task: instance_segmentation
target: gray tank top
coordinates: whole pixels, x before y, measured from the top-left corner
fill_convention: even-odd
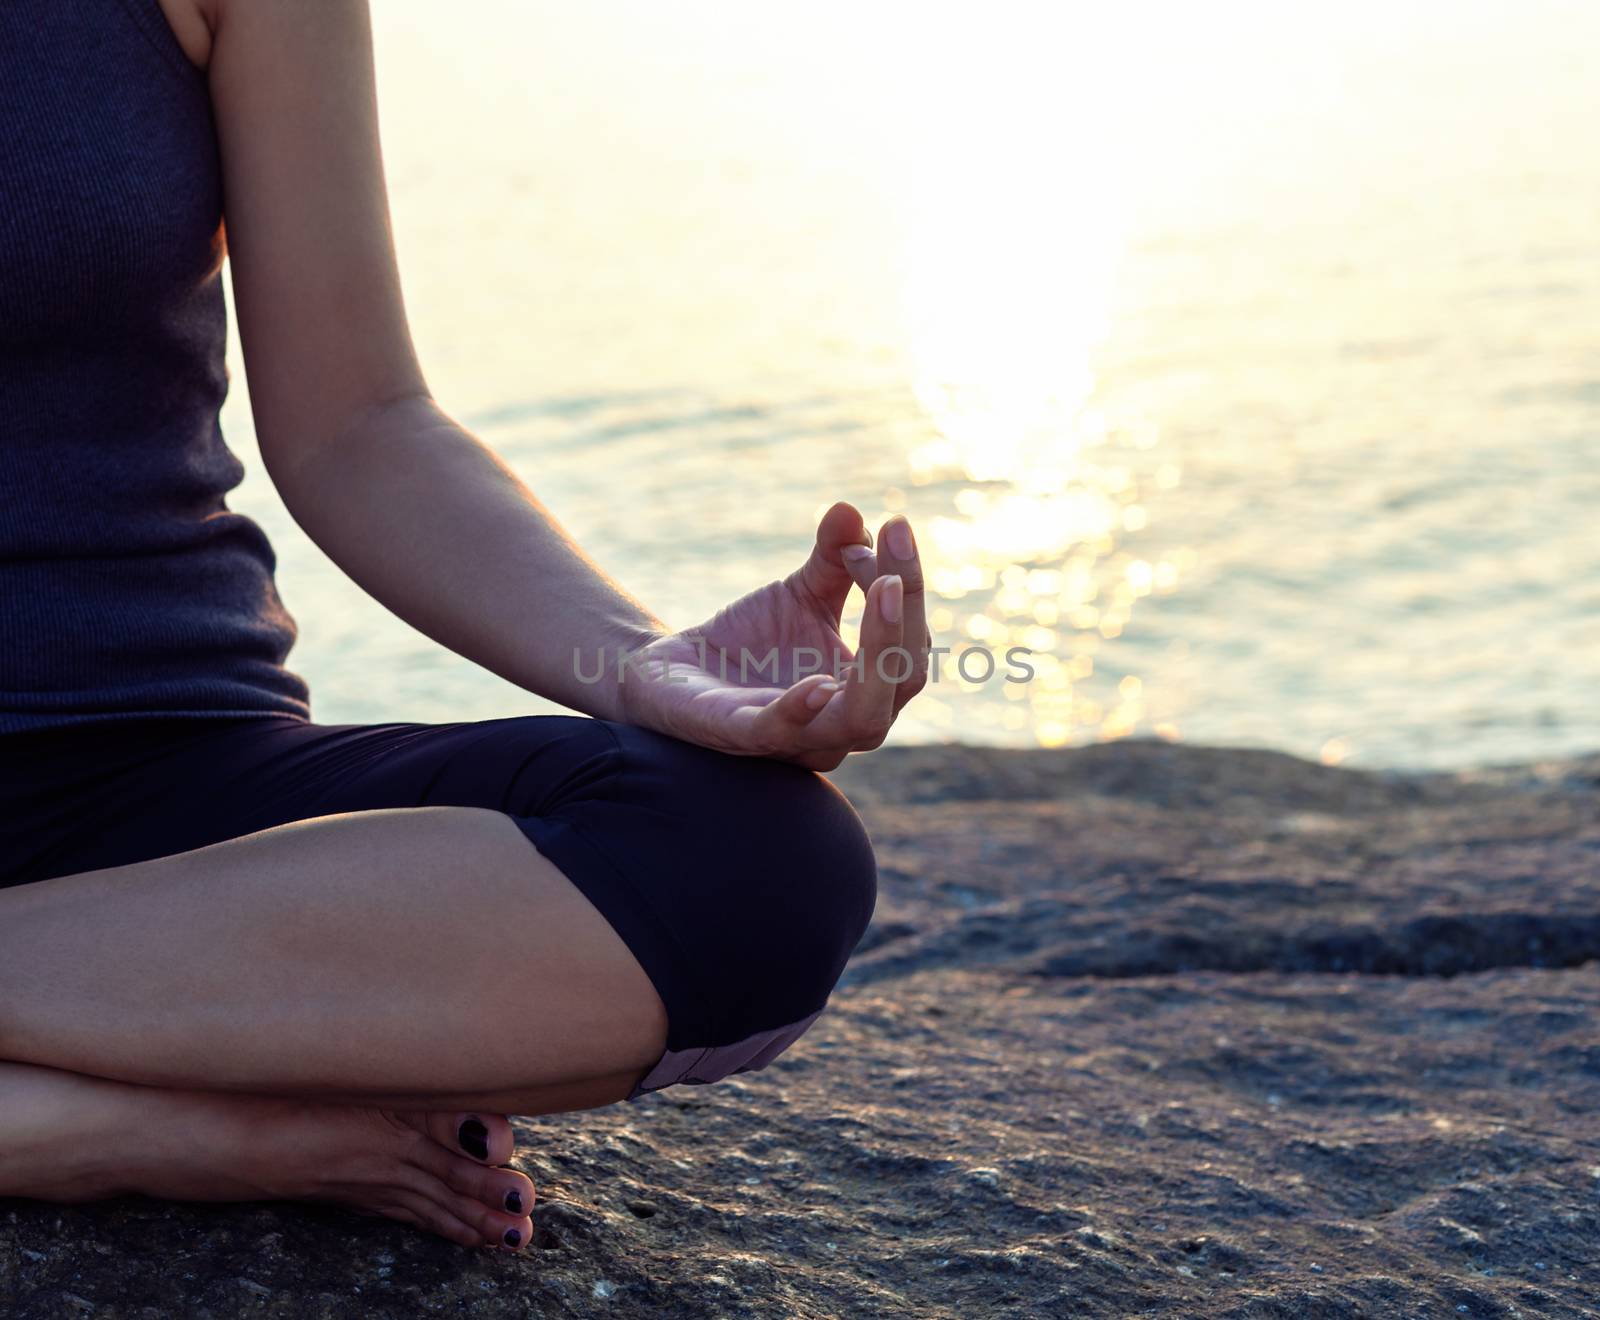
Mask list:
[[[217,415],[227,390],[221,178],[206,78],[187,61],[156,0],[5,0],[0,5],[0,732],[147,715],[208,717],[271,714],[309,718],[308,687],[283,664],[297,634],[274,586],[274,553],[260,528],[225,502],[244,470],[223,439]]]

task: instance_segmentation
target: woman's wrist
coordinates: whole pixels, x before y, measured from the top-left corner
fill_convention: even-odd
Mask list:
[[[637,687],[637,674],[631,667],[633,657],[671,632],[665,624],[651,615],[638,618],[613,620],[596,632],[591,640],[572,649],[570,673],[565,677],[584,697],[576,707],[595,717],[623,723],[632,722],[627,701],[630,680]]]

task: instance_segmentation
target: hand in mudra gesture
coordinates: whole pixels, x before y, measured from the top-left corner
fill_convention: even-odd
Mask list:
[[[874,553],[861,513],[847,503],[837,503],[821,518],[811,555],[799,569],[736,600],[696,627],[658,637],[635,652],[620,688],[623,713],[630,722],[727,753],[766,756],[821,770],[836,768],[850,752],[881,746],[900,709],[926,685],[929,652],[922,571],[908,520],[898,514],[882,524]],[[853,584],[867,593],[858,653],[847,646],[838,633],[843,607]]]

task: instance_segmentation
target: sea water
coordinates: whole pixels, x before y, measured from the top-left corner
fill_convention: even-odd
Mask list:
[[[1561,3],[1268,5],[585,4],[387,0],[374,7],[385,157],[412,326],[435,396],[519,472],[601,565],[672,624],[685,625],[802,562],[819,512],[843,497],[878,522],[904,511],[918,529],[941,672],[897,724],[894,739],[1054,746],[1134,735],[1266,747],[1360,765],[1446,767],[1560,755],[1600,747],[1600,303],[1600,88],[1585,62],[1600,35],[1600,10]],[[255,454],[238,350],[224,428],[251,471],[232,504],[260,519],[278,547],[280,589],[302,632],[291,662],[311,683],[320,720],[468,720],[551,708],[416,634],[358,591],[296,530]],[[1031,682],[965,681],[954,666],[963,650],[1032,651]]]

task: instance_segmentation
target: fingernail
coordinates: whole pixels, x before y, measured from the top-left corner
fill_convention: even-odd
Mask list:
[[[915,554],[915,546],[909,523],[903,520],[891,523],[886,538],[895,556],[903,561],[912,559]]]
[[[870,530],[864,526],[862,533],[866,545],[870,547],[874,545],[874,539]]]
[[[463,1150],[478,1159],[488,1159],[487,1139],[487,1128],[482,1122],[474,1118],[470,1118],[462,1123],[458,1130],[458,1141]]]
[[[852,563],[859,562],[871,557],[873,553],[869,547],[862,545],[852,544],[841,547],[841,555],[847,561]]]
[[[808,707],[813,710],[820,710],[840,689],[838,684],[830,680],[816,685],[807,695],[805,699]]]
[[[523,1213],[523,1203],[520,1191],[508,1191],[505,1197],[505,1208],[508,1213],[519,1215]]]
[[[903,583],[898,575],[889,575],[884,580],[885,585],[880,589],[880,613],[885,622],[896,625],[901,619],[903,600]]]
[[[521,1234],[519,1230],[513,1229],[508,1229],[503,1236],[503,1240],[508,1247],[515,1248],[519,1246],[521,1241]]]

